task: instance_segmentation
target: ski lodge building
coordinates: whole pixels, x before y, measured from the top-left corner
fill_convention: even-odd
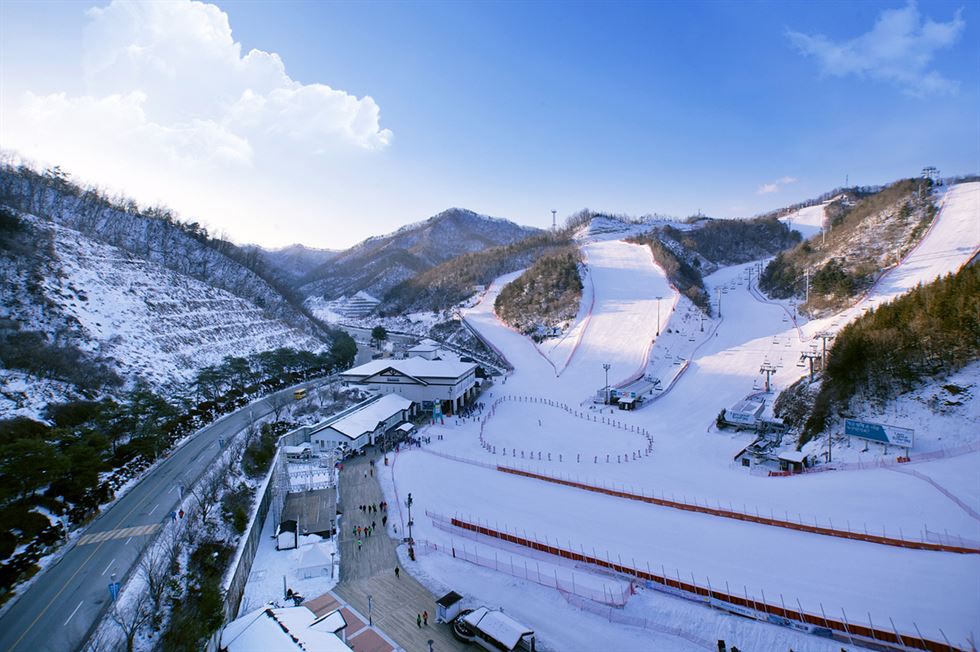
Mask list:
[[[402,360],[388,359],[379,359],[351,369],[340,374],[341,379],[349,383],[365,386],[384,395],[396,394],[412,402],[422,404],[423,409],[438,402],[443,414],[455,414],[463,407],[464,403],[473,398],[477,392],[476,364],[444,360],[431,360],[420,357],[410,357]]]
[[[387,394],[373,400],[363,403],[351,410],[342,412],[314,427],[308,434],[313,450],[320,453],[333,451],[342,445],[354,451],[375,443],[390,430],[408,419],[413,413],[412,401],[396,394]]]

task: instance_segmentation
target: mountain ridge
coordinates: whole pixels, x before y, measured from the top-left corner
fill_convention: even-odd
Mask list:
[[[513,243],[540,232],[539,229],[519,225],[506,219],[483,215],[467,209],[450,208],[422,221],[406,225],[390,233],[368,238],[309,271],[297,284],[300,293],[306,297],[317,295],[330,299],[353,295],[362,290],[379,298],[397,284],[461,255],[481,251],[488,248]]]

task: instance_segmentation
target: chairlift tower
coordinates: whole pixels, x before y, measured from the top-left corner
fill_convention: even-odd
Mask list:
[[[767,394],[771,391],[771,383],[770,381],[772,374],[776,373],[777,367],[767,360],[761,365],[760,374],[765,374],[766,378],[765,381],[765,390]]]
[[[823,372],[826,368],[827,354],[827,341],[832,340],[835,336],[835,334],[827,330],[822,330],[813,336],[822,340],[821,369]]]
[[[809,363],[809,379],[811,383],[814,381],[815,361],[820,359],[820,353],[817,352],[814,345],[810,351],[805,351],[801,353],[800,361],[805,361]]]
[[[553,232],[557,231],[556,213],[557,213],[556,209],[552,209],[551,212],[552,212],[553,220],[552,228]]]
[[[610,402],[610,395],[608,378],[608,374],[612,364],[607,363],[603,363],[602,366],[605,372],[605,403],[607,406]]]

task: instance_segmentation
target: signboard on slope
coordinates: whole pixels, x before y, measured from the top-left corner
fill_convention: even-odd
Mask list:
[[[912,448],[914,441],[914,430],[900,427],[848,419],[845,422],[845,435],[852,436],[876,442],[886,445],[892,445],[907,448]]]

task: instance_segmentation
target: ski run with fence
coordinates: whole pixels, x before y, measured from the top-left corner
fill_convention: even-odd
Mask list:
[[[449,517],[425,511],[438,527],[454,533],[486,542],[494,540],[577,564],[583,564],[607,570],[634,581],[641,581],[649,588],[752,619],[793,628],[800,631],[882,649],[905,649],[944,652],[970,649],[952,644],[940,628],[942,641],[926,638],[913,621],[914,633],[899,631],[893,620],[889,618],[890,630],[874,623],[869,612],[867,622],[854,622],[841,607],[840,617],[828,615],[822,604],[820,614],[804,610],[799,599],[795,599],[795,607],[786,605],[784,596],[780,594],[778,604],[762,590],[761,600],[743,588],[743,594],[736,594],[725,581],[724,589],[713,587],[709,577],[706,585],[698,584],[692,571],[690,581],[681,578],[679,571],[670,577],[666,568],[652,569],[648,563],[645,570],[640,568],[633,559],[624,561],[618,554],[614,560],[609,552],[604,559],[593,549],[590,554],[581,547],[575,552],[570,541],[567,548],[560,546],[558,541],[542,541],[528,536],[526,532],[510,532],[506,529],[456,517]],[[590,600],[579,588],[569,592],[567,583],[560,590]],[[505,564],[515,569],[511,574],[520,577],[512,559]],[[494,568],[488,559],[479,564]],[[611,601],[593,600],[608,605]]]
[[[812,524],[804,520],[801,514],[796,521],[790,519],[788,511],[781,520],[770,509],[770,515],[766,516],[757,510],[753,513],[743,506],[742,512],[730,505],[725,509],[718,500],[712,507],[707,500],[690,502],[686,496],[682,499],[662,493],[631,488],[601,485],[533,470],[487,463],[423,448],[422,452],[446,459],[509,474],[649,504],[773,527],[777,527],[815,534],[910,549],[965,554],[980,554],[980,542],[953,535],[931,531],[925,524],[918,537],[910,537],[899,527],[896,538],[894,530],[890,535],[885,525],[881,527],[881,534],[868,529],[866,523],[861,530],[853,528],[848,520],[844,529],[828,518],[827,525],[822,525],[814,515]]]

